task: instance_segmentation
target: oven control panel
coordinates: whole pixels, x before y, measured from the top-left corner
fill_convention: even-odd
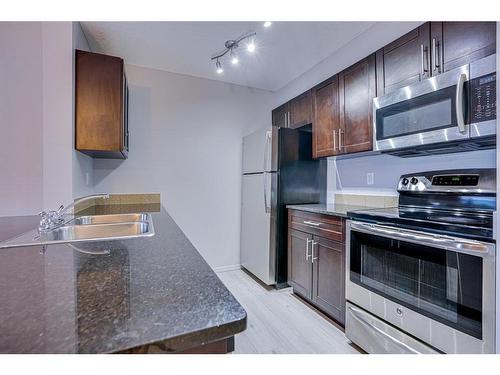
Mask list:
[[[479,193],[484,194],[496,194],[496,172],[494,168],[480,168],[476,169],[462,169],[433,171],[402,175],[399,180],[397,188],[398,192],[410,194],[429,193],[458,193],[462,194],[469,193],[475,194]]]
[[[432,185],[437,186],[477,186],[479,181],[479,175],[435,175],[432,180]]]
[[[470,119],[471,123],[475,123],[492,120],[496,119],[496,73],[492,73],[477,78],[471,79],[469,84],[471,104],[470,105],[471,118]]]

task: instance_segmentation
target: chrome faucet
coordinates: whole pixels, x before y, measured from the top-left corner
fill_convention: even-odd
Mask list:
[[[64,224],[65,222],[64,218],[70,210],[74,209],[76,205],[88,200],[97,198],[108,199],[110,194],[95,194],[75,199],[72,203],[65,207],[62,205],[56,210],[41,211],[39,214],[41,217],[38,230],[40,233],[47,232],[56,228]]]

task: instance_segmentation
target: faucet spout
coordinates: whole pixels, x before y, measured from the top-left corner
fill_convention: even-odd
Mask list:
[[[94,194],[82,197],[76,199],[66,207],[62,205],[56,210],[52,210],[44,211],[40,212],[41,219],[39,226],[39,232],[47,232],[60,226],[64,224],[64,216],[68,214],[72,210],[74,211],[75,206],[89,200],[96,199],[109,199],[109,194],[105,193],[101,194]]]

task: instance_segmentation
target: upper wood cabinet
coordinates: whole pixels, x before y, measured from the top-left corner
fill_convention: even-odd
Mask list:
[[[399,88],[403,87],[430,77],[430,23],[425,24],[413,30],[377,51],[376,55],[377,77],[377,89],[378,95],[386,94]]]
[[[496,22],[427,22],[376,52],[377,80],[377,95],[383,95],[400,88],[469,63],[494,53],[496,49]]]
[[[436,75],[445,72],[495,53],[496,49],[496,22],[431,22],[430,26],[431,48],[431,58],[432,64],[431,69],[432,75]]]
[[[313,157],[315,158],[336,155],[342,153],[338,141],[341,128],[340,121],[339,94],[339,85],[338,76],[336,75],[312,89],[312,93],[313,111],[314,117],[312,125],[313,141]]]
[[[311,90],[309,90],[304,93],[298,96],[290,101],[290,119],[288,127],[293,128],[297,128],[312,123],[312,101]]]
[[[375,55],[371,55],[343,71],[339,74],[340,124],[339,147],[343,153],[351,153],[372,150],[372,136],[373,100],[376,96],[376,86]]]
[[[371,55],[343,71],[337,75],[317,86],[313,90],[313,109],[314,113],[313,130],[313,157],[321,157],[372,150],[372,112],[373,99],[376,95],[375,55]]]
[[[496,22],[427,22],[380,49],[374,54],[367,57],[274,110],[272,114],[274,126],[295,128],[312,122],[313,140],[313,157],[317,158],[373,150],[373,99],[399,89],[495,53],[496,47]]]
[[[290,109],[290,102],[288,102],[276,108],[272,111],[272,125],[278,127],[282,127],[287,128],[289,123]]]
[[[75,149],[96,158],[127,158],[129,145],[128,120],[128,88],[124,70],[124,64],[122,59],[117,57],[77,50],[76,52],[75,83]]]
[[[272,122],[273,126],[289,128],[296,128],[312,123],[313,117],[311,90],[309,90],[289,101],[276,108],[272,112]]]

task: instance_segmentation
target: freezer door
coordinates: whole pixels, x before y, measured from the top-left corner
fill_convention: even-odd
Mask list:
[[[263,173],[259,174],[244,175],[242,186],[242,208],[241,231],[241,262],[242,266],[268,285],[274,284],[275,254],[271,254],[270,241],[270,232],[271,220],[270,216],[271,194],[271,187],[272,173]]]
[[[243,174],[259,173],[263,172],[276,171],[277,142],[277,136],[272,136],[276,134],[276,128],[265,127],[243,138]]]

